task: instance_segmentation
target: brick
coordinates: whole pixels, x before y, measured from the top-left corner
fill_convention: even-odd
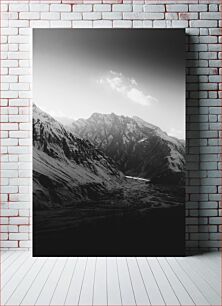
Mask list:
[[[152,28],[153,25],[151,20],[143,20],[143,27],[146,28]]]
[[[144,12],[165,12],[165,8],[164,5],[144,5]]]
[[[217,37],[215,36],[203,36],[199,38],[199,42],[202,43],[207,43],[208,44],[213,43],[217,43]]]
[[[1,4],[1,11],[3,12],[8,11],[8,4]]]
[[[77,5],[73,5],[73,11],[80,12],[91,12],[93,7],[92,4],[75,4]]]
[[[8,148],[8,152],[12,154],[23,154],[27,153],[27,154],[31,152],[31,148],[27,146],[28,147],[18,146],[13,146]]]
[[[51,4],[50,7],[50,11],[64,12],[68,12],[71,11],[71,5],[67,4]]]
[[[9,69],[9,74],[12,75],[27,75],[31,74],[31,69],[29,68],[13,68]]]
[[[153,25],[155,28],[171,28],[172,26],[172,21],[170,20],[154,20]]]
[[[209,219],[209,223],[212,224],[221,225],[221,217],[210,217]]]
[[[166,8],[167,12],[187,12],[188,10],[188,5],[184,4],[174,4],[170,5],[166,5]]]
[[[162,13],[145,13],[129,12],[123,12],[123,19],[154,19],[152,20],[160,19],[164,19],[164,14]]]
[[[14,209],[15,210],[9,209],[1,209],[1,216],[4,217],[18,216],[18,211]],[[14,188],[14,190],[18,187],[14,186],[12,187],[7,187],[10,188]],[[6,189],[5,185],[4,187],[1,188],[4,188],[5,187]],[[10,193],[9,191],[8,193]]]
[[[19,19],[39,19],[40,17],[40,16],[39,12],[22,12],[24,13],[19,13]]]
[[[117,19],[122,19],[122,13],[120,12],[104,12],[106,13],[102,13],[102,19],[108,19],[112,20]]]
[[[219,10],[219,8],[218,4],[209,4],[209,11],[214,11],[215,12]]]
[[[209,238],[209,234],[207,233],[192,233],[191,235],[191,239],[194,240],[199,240],[197,241],[204,240],[208,240]]]
[[[212,67],[221,67],[221,61],[219,60],[210,60],[209,62],[209,66]]]
[[[18,246],[18,242],[16,241],[1,241],[0,243],[0,247],[3,248],[14,248],[12,247],[17,248]]]
[[[73,12],[71,13],[61,13],[61,20],[80,20],[82,19],[82,15],[81,13]]]
[[[133,28],[143,28],[143,21],[141,20],[134,20],[133,23]],[[151,23],[152,25],[152,20]]]
[[[173,20],[177,20],[178,18],[178,14],[176,13],[165,13],[165,19]]]
[[[9,100],[9,106],[29,106],[29,104],[30,104],[28,99],[11,99],[13,100]]]
[[[13,241],[14,240],[27,240],[29,239],[28,234],[29,233],[9,233],[9,240]]]
[[[191,20],[190,22],[190,26],[193,27],[195,27],[202,28],[200,27],[207,28],[217,27],[217,21],[215,20]]]
[[[22,226],[24,225],[20,226],[19,227],[19,232],[24,233],[26,233],[31,232],[30,227],[26,225],[27,226]]]
[[[16,123],[2,123],[1,126],[1,130],[5,131],[6,130],[18,130],[18,124]]]
[[[186,20],[194,19],[198,19],[198,13],[179,13],[179,19]]]
[[[93,24],[91,20],[80,20],[78,21],[72,21],[72,24],[73,28],[92,28]]]
[[[200,12],[207,11],[207,4],[189,4],[189,11]]]
[[[87,13],[83,13],[83,19],[90,20],[94,20],[101,19],[101,15],[102,16],[100,12],[89,12]]]
[[[0,228],[0,232],[18,232],[18,226],[10,225],[1,225]]]
[[[30,116],[24,115],[9,115],[9,121],[12,122],[29,122],[30,120]]]
[[[131,12],[133,7],[132,6],[131,4],[113,4],[112,7],[112,11],[125,12]]]
[[[0,217],[0,224],[3,225],[7,225],[9,223],[9,219],[6,217]]]
[[[19,209],[19,216],[24,217],[29,217],[30,215],[30,209]],[[23,191],[25,187],[26,188],[26,192],[29,193],[30,191],[28,187],[27,186],[23,186],[22,185]]]
[[[47,20],[33,20],[35,21],[30,21],[30,27],[33,28],[49,28],[50,26],[50,22]]]
[[[16,139],[12,139],[8,138],[9,139],[2,139],[1,144],[3,146],[8,146],[15,145],[13,146],[18,145],[18,141]]]
[[[96,20],[94,21],[93,22],[93,27],[96,28],[112,28],[112,21],[110,20]]]
[[[31,129],[30,124],[31,123],[20,123],[19,125],[19,129],[22,130],[26,130],[30,131],[30,127]]]
[[[2,170],[1,173],[1,177],[2,177],[5,178],[3,177],[9,178],[18,177],[18,171],[14,170]]]
[[[49,4],[47,4],[41,3],[43,4],[37,3],[32,3],[28,6],[30,7],[30,11],[34,11],[41,12],[49,11]]]
[[[132,21],[126,20],[114,20],[113,23],[113,27],[116,28],[131,28],[132,26]]]
[[[17,12],[28,11],[29,9],[29,5],[24,3],[19,3],[15,4],[9,4],[9,12]]]
[[[221,233],[210,233],[210,240],[216,240],[221,241],[222,236]]]
[[[4,67],[18,67],[18,61],[16,60],[2,60],[1,62],[1,66]]]
[[[72,21],[64,20],[60,21],[59,19],[58,21],[56,20],[57,21],[53,20],[51,21],[50,22],[50,26],[54,28],[71,28],[72,23],[70,22]]]
[[[134,4],[133,7],[133,11],[136,12],[142,12],[143,10],[143,5],[141,4]]]
[[[56,12],[45,12],[41,13],[41,19],[52,20],[59,20],[60,18],[60,13]],[[67,13],[62,13],[61,16],[64,16],[62,15]],[[61,19],[63,19],[62,17]]]
[[[7,35],[17,35],[18,33],[18,28],[2,28],[1,31],[1,35],[4,35],[2,36]]]
[[[30,85],[27,83],[13,83],[11,84],[10,85],[10,89],[13,90],[29,90]]]
[[[94,4],[93,7],[93,11],[97,12],[95,11],[103,12],[107,12],[111,11],[111,4]]]
[[[18,44],[8,44],[8,50],[11,51],[18,51]]]
[[[184,28],[188,27],[188,21],[186,20],[172,20],[172,26],[175,27],[180,28]]]
[[[221,18],[221,14],[219,11],[218,13],[214,12],[213,13],[209,12],[201,12],[200,15],[200,19],[204,19],[208,20],[211,19],[220,20]]]
[[[218,207],[218,206],[217,202],[212,201],[208,201],[206,202],[200,202],[200,208],[203,209],[217,209]]]
[[[19,247],[22,248],[30,248],[31,246],[31,241],[19,241]]]
[[[9,20],[9,27],[28,27],[29,25],[29,21],[27,20]]]

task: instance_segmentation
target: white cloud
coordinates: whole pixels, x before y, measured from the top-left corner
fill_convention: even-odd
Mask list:
[[[147,95],[140,89],[136,80],[132,78],[130,79],[126,77],[121,73],[118,73],[113,71],[109,71],[109,73],[102,77],[98,82],[99,84],[103,85],[107,85],[113,90],[121,94],[129,99],[133,102],[139,104],[143,106],[148,106],[152,103],[158,101],[153,96]]]
[[[170,128],[169,132],[168,130],[168,135],[171,136],[175,137],[179,139],[185,139],[185,131],[179,130],[180,129]]]

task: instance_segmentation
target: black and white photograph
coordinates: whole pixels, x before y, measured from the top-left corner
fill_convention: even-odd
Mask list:
[[[33,256],[183,256],[185,252],[185,83],[185,29],[33,29],[33,205]]]

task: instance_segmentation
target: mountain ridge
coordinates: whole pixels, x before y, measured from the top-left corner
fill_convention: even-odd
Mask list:
[[[60,123],[48,114],[42,111],[35,105],[33,105],[33,172],[34,176],[33,181],[34,182],[33,193],[35,205],[41,208],[46,207],[50,207],[66,205],[72,205],[73,201],[92,199],[97,197],[120,183],[124,179],[124,175],[117,169],[115,163],[101,151],[93,146],[89,141],[75,136]]]
[[[121,115],[120,116],[113,113],[107,114],[94,113],[87,119],[79,119],[74,121],[69,127],[72,132],[79,137],[89,140],[94,146],[102,150],[118,164],[119,168],[125,175],[138,176],[145,178],[151,178],[153,182],[163,183],[184,184],[185,147],[184,143],[180,140],[167,134],[158,127],[145,121],[137,116],[131,117]]]

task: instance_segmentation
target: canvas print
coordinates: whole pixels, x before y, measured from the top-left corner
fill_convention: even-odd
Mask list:
[[[33,34],[33,76],[34,80],[33,113],[33,256],[184,256],[185,159],[185,74],[184,51],[185,34],[183,29],[34,29]]]

